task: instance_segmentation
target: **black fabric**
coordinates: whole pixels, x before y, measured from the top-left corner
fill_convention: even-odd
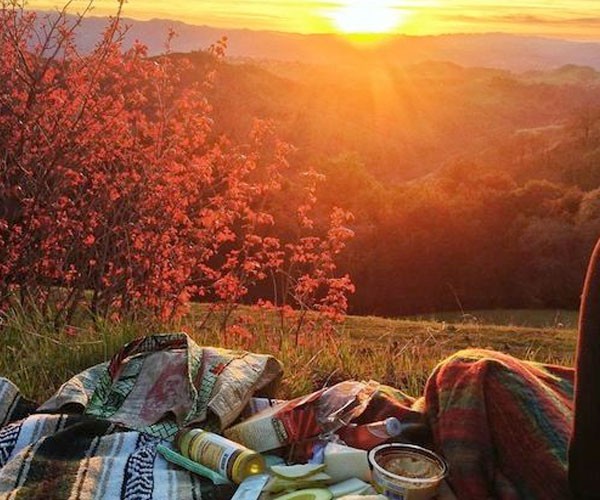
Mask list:
[[[600,480],[597,475],[600,465],[600,240],[591,258],[582,295],[576,363],[576,378],[574,408],[574,421],[569,452],[569,479],[572,492],[576,499],[600,499]]]

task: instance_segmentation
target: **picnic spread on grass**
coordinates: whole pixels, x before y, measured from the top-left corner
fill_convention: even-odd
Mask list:
[[[273,400],[284,367],[272,356],[198,346],[186,334],[164,334],[140,338],[124,346],[109,362],[96,365],[66,381],[50,399],[39,407],[21,396],[17,387],[6,379],[0,379],[0,496],[4,498],[237,499],[328,500],[332,498],[387,498],[420,499],[434,498],[568,498],[567,451],[572,419],[573,373],[571,369],[523,362],[504,354],[481,350],[461,351],[439,365],[428,380],[423,398],[415,398],[373,381],[346,381],[291,401]]]

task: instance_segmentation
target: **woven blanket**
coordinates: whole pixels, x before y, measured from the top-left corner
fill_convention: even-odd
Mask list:
[[[480,350],[466,350],[458,353],[438,366],[427,383],[425,393],[425,410],[433,433],[434,445],[449,463],[451,472],[449,481],[457,497],[463,499],[570,499],[567,476],[567,450],[573,416],[573,393],[574,373],[572,369],[524,362],[500,353]]]
[[[282,372],[281,364],[272,357],[196,346],[185,334],[153,336],[137,340],[125,346],[110,362],[92,367],[65,383],[55,395],[34,412],[35,405],[21,397],[16,386],[6,379],[0,379],[0,498],[19,499],[152,499],[228,499],[234,494],[231,486],[216,486],[166,462],[157,452],[158,443],[169,444],[173,435],[183,426],[200,422],[203,427],[218,430],[232,424],[253,395],[262,392],[269,396],[269,388]]]

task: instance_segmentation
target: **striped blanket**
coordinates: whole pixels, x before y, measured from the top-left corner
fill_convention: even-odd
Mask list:
[[[574,370],[566,368],[523,362],[504,354],[481,350],[467,350],[459,352],[438,366],[427,383],[425,393],[425,410],[433,433],[434,445],[449,463],[451,472],[449,482],[459,499],[570,499],[567,476],[567,451],[573,416],[573,394]]]
[[[232,423],[256,392],[266,391],[281,373],[281,365],[272,357],[196,346],[185,334],[149,336],[126,345],[110,362],[90,368],[64,384],[54,396],[34,412],[35,405],[22,398],[16,386],[6,379],[0,379],[0,499],[121,499],[125,500],[162,499],[229,499],[233,494],[232,486],[215,486],[184,470],[170,465],[157,452],[157,444],[169,444],[174,433],[183,426],[195,423],[218,430]]]

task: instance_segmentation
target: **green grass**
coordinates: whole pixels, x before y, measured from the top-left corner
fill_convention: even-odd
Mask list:
[[[578,312],[567,310],[479,310],[475,311],[438,313],[417,318],[433,321],[444,321],[452,323],[467,323],[530,327],[543,328],[559,328],[576,329],[578,320]]]
[[[285,364],[285,374],[278,395],[285,398],[301,395],[344,379],[373,379],[396,387],[414,396],[420,395],[430,371],[444,358],[460,349],[472,347],[488,348],[508,353],[523,359],[573,366],[576,332],[574,328],[532,327],[483,324],[422,320],[396,320],[373,317],[348,317],[333,336],[312,345],[295,345],[293,336],[281,332],[274,317],[244,309],[241,313],[252,318],[248,327],[253,335],[252,339],[225,338],[214,323],[203,324],[201,319],[205,309],[196,305],[191,314],[174,324],[163,324],[153,321],[132,323],[122,322],[107,322],[96,325],[86,324],[56,332],[46,324],[42,318],[13,311],[7,315],[0,331],[2,342],[0,361],[0,374],[14,381],[27,396],[40,402],[47,398],[67,379],[85,368],[108,359],[126,342],[138,336],[168,331],[186,331],[199,345],[216,345],[233,348],[242,348],[275,355]]]

